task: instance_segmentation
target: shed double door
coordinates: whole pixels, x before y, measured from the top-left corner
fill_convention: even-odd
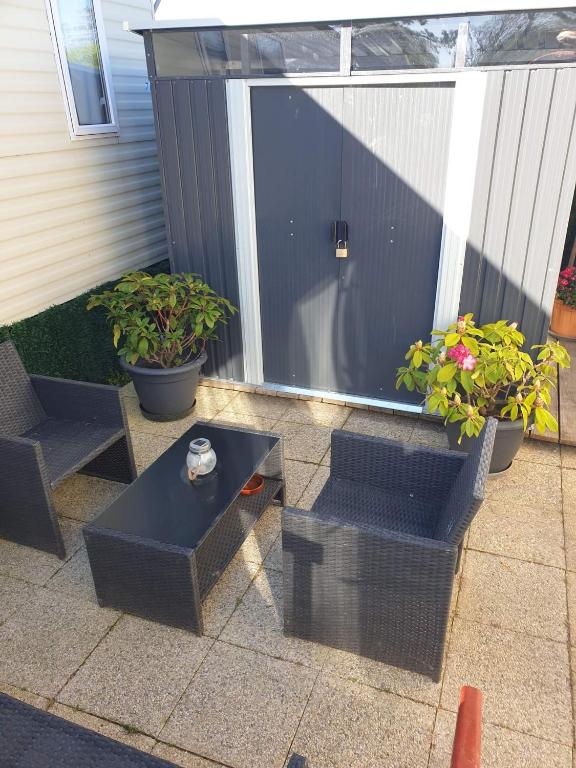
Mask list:
[[[317,87],[269,86],[251,88],[257,240],[264,380],[269,383],[413,403],[419,396],[394,390],[395,369],[403,363],[406,349],[414,340],[427,338],[432,328],[442,233],[444,190],[454,88],[441,83],[429,85]],[[348,257],[337,258],[331,230],[335,221],[348,223]]]

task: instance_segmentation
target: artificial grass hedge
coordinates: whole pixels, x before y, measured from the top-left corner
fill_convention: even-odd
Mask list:
[[[114,285],[117,281],[96,287],[65,303],[53,306],[36,315],[7,326],[0,326],[0,342],[10,339],[15,345],[28,372],[37,374],[90,382],[120,385],[128,382],[129,378],[119,367],[117,354],[112,344],[111,330],[107,323],[103,309],[85,310],[89,296]],[[169,272],[169,265],[166,260],[145,268],[149,273]]]

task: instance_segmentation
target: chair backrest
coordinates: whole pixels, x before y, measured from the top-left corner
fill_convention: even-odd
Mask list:
[[[8,341],[0,344],[0,434],[11,435],[20,435],[46,419],[46,415],[35,392],[13,342]]]
[[[435,534],[437,539],[455,544],[460,544],[467,529],[484,499],[484,489],[489,470],[497,425],[496,418],[487,419],[479,437],[474,441],[474,447],[463,464],[456,478],[444,507],[439,516]]]

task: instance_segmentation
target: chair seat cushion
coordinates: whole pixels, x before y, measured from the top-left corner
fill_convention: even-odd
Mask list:
[[[65,477],[75,472],[123,436],[125,430],[114,427],[103,426],[88,422],[84,422],[47,419],[26,432],[21,436],[40,441],[51,485],[55,485]]]
[[[434,505],[411,495],[362,483],[330,477],[313,506],[311,510],[323,517],[352,525],[369,525],[427,538],[435,538],[434,533],[436,525],[437,512]]]

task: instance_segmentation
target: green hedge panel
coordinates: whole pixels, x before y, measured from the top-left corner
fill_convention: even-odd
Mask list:
[[[122,372],[118,364],[117,354],[112,344],[111,332],[103,310],[99,308],[88,312],[86,306],[89,296],[115,284],[116,281],[97,287],[65,303],[53,306],[38,314],[7,326],[0,326],[0,342],[9,339],[13,341],[28,372],[38,374],[98,383],[123,384],[129,381],[128,376]],[[150,273],[170,272],[168,262],[164,261],[146,268]]]

